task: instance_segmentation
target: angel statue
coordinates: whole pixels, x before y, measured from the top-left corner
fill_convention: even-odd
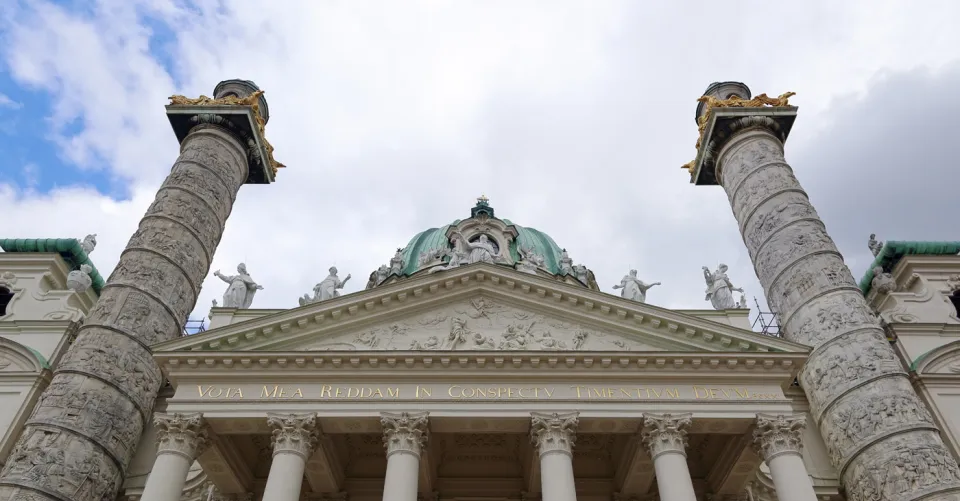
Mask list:
[[[648,284],[637,278],[637,270],[634,269],[629,271],[629,274],[624,276],[619,285],[614,285],[612,289],[622,289],[621,297],[641,303],[645,303],[646,293],[651,287],[662,284],[659,282]]]
[[[471,264],[481,262],[493,264],[497,261],[498,251],[490,241],[487,235],[481,234],[476,242],[471,242],[467,240],[458,231],[457,235],[469,254],[467,262]]]
[[[878,256],[883,247],[884,243],[876,239],[876,234],[870,234],[868,241],[868,247],[872,253],[874,257]]]
[[[228,276],[221,274],[219,270],[215,271],[214,275],[229,284],[229,285],[223,296],[223,307],[230,308],[248,309],[252,303],[255,294],[257,290],[262,290],[263,286],[256,284],[248,273],[244,263],[240,263],[237,268],[238,275]]]
[[[736,307],[736,302],[733,297],[732,292],[743,292],[742,288],[737,288],[733,286],[726,273],[728,269],[727,265],[723,264],[719,264],[717,271],[711,273],[708,267],[702,267],[707,287],[705,300],[711,301],[714,309],[721,310],[732,309]]]

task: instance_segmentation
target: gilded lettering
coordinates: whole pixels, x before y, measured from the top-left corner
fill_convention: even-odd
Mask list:
[[[632,398],[632,394],[630,393],[628,389],[624,388],[619,388],[619,390],[622,396],[629,398]]]
[[[227,390],[227,394],[226,398],[237,398],[242,399],[243,397],[241,388],[228,388]],[[231,395],[231,391],[233,392]]]
[[[301,388],[298,387],[292,396],[292,397],[296,397],[303,398],[303,394]]]
[[[380,388],[379,387],[375,389],[375,390],[371,396],[374,397],[383,399],[382,398],[384,397],[382,392]]]
[[[415,390],[415,398],[419,399],[424,398],[428,398],[432,396],[430,389],[425,387],[417,386]]]
[[[671,398],[678,399],[680,398],[679,394],[679,390],[676,388],[672,389],[666,388],[665,387],[664,392],[667,398]]]
[[[399,398],[399,388],[388,388],[388,395],[391,397],[395,398]]]
[[[582,398],[581,393],[581,387],[579,386],[572,386],[570,387],[576,390],[577,398]]]
[[[334,396],[339,399],[342,395],[342,388],[338,387],[337,387],[334,392]]]
[[[545,386],[544,390],[547,395],[548,398],[551,398],[553,396],[554,390],[553,388],[546,388]],[[578,391],[578,395],[579,397],[579,393]]]
[[[331,392],[332,394],[332,386],[327,385],[323,385],[321,388],[320,395],[321,398],[328,397],[332,397]]]
[[[661,393],[655,389],[651,388],[649,389],[647,389],[647,394],[649,398],[650,396],[651,391],[653,392],[654,398],[661,398]]]
[[[750,394],[748,390],[745,388],[735,388],[736,393],[741,397],[739,398],[743,398],[745,399],[750,398]]]

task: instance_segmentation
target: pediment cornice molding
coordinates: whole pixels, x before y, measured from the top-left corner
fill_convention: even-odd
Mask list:
[[[388,320],[393,315],[419,311],[480,292],[600,327],[622,332],[632,332],[656,339],[679,350],[730,352],[782,352],[808,354],[809,347],[647,304],[632,302],[620,297],[482,263],[477,263],[441,273],[423,276],[268,315],[155,345],[155,353],[178,351],[254,351],[291,343],[322,332],[362,326]]]

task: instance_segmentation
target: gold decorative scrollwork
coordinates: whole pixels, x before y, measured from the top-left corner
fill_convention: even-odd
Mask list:
[[[705,111],[703,115],[698,118],[698,137],[695,148],[699,151],[707,123],[708,123],[713,108],[730,107],[785,107],[790,106],[789,102],[789,98],[797,94],[794,92],[787,92],[775,98],[771,98],[764,93],[756,96],[751,99],[746,99],[736,96],[723,100],[707,95],[702,96],[696,101],[705,104]],[[680,167],[686,169],[692,173],[696,161],[695,159]]]

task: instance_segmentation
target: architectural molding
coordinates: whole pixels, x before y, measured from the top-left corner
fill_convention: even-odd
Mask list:
[[[573,450],[576,440],[576,434],[579,422],[578,417],[580,412],[554,413],[550,414],[535,412],[531,414],[531,439],[540,457],[550,453],[560,453],[572,456]]]
[[[379,417],[383,431],[383,441],[387,456],[397,453],[406,453],[415,455],[419,458],[423,448],[427,442],[429,434],[427,412],[401,413],[382,412]]]
[[[806,421],[804,415],[792,415],[794,416],[758,414],[756,427],[753,433],[754,449],[763,460],[768,462],[778,455],[789,453],[800,455],[803,447],[802,440],[803,432],[806,426]]]
[[[303,414],[290,414],[268,413],[267,423],[272,430],[271,442],[274,456],[281,453],[291,453],[302,457],[305,461],[309,459],[319,441],[320,431],[315,413]]]
[[[209,428],[201,413],[187,414],[168,414],[156,413],[153,420],[157,431],[157,442],[158,454],[171,453],[183,456],[192,463],[210,444]]]
[[[654,460],[660,455],[666,453],[677,453],[686,456],[686,450],[688,443],[688,430],[692,423],[692,414],[687,413],[683,414],[648,414],[644,416],[641,432],[641,438],[650,455]]]

